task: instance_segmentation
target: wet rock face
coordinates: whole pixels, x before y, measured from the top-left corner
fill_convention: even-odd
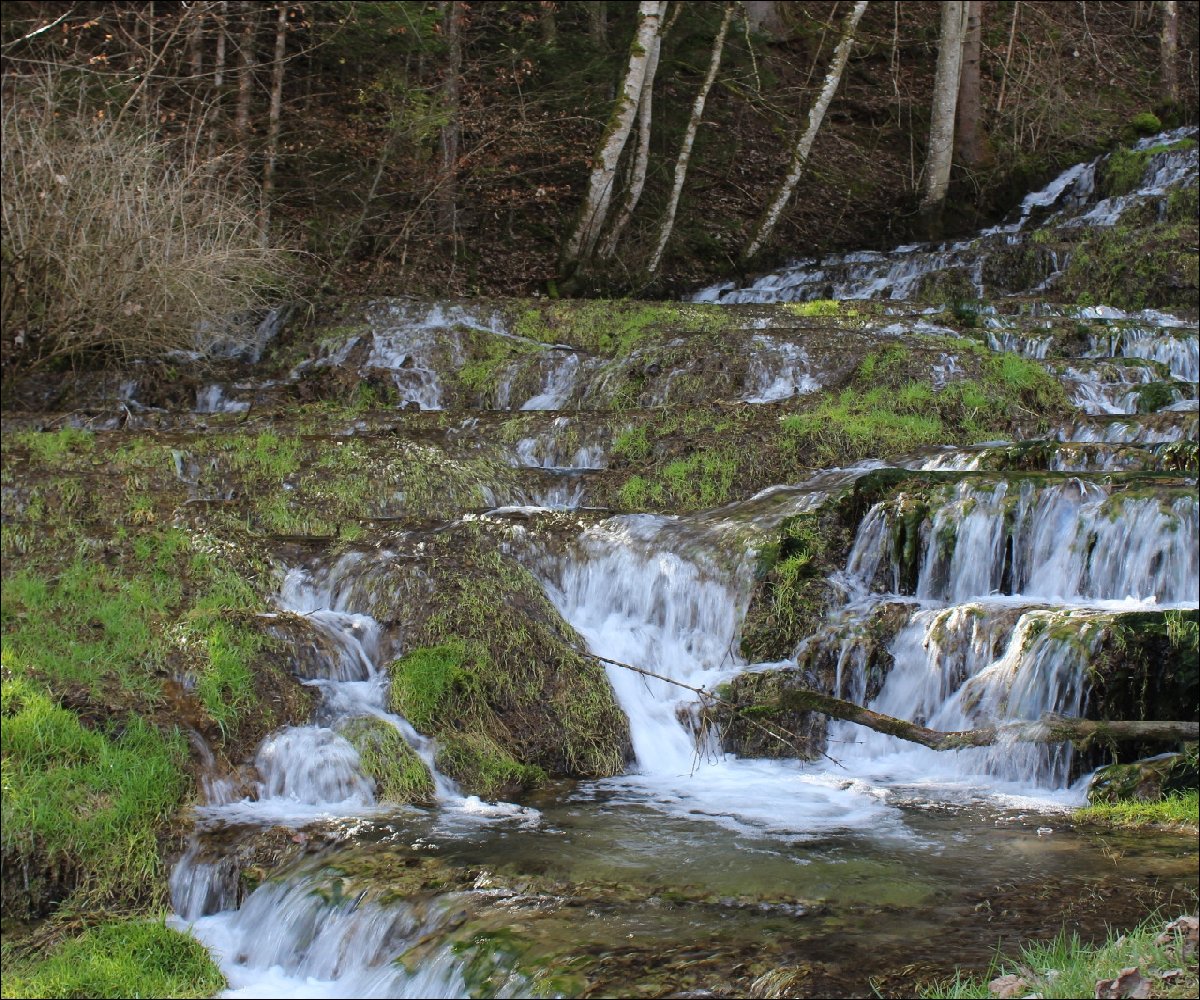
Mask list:
[[[1158,801],[1174,792],[1194,791],[1200,781],[1200,771],[1194,751],[1191,755],[1183,753],[1165,753],[1126,764],[1109,764],[1098,769],[1088,786],[1088,801],[1093,804],[1127,801],[1153,802]]]

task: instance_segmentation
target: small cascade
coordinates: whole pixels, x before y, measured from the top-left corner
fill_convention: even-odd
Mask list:
[[[1194,126],[1167,132],[1136,143],[1133,151],[1148,153],[1142,176],[1133,192],[1100,199],[1096,179],[1105,158],[1072,166],[1039,191],[1027,195],[1011,222],[979,231],[972,239],[935,244],[911,244],[888,251],[860,251],[799,260],[780,270],[762,276],[743,288],[729,281],[696,292],[693,302],[767,303],[837,299],[919,299],[931,278],[958,288],[970,288],[975,298],[983,298],[986,292],[1005,294],[1044,290],[1002,287],[999,277],[988,273],[989,258],[1027,240],[1033,226],[1074,228],[1114,226],[1137,205],[1161,204],[1170,191],[1196,182],[1197,148],[1182,141],[1196,137]],[[1065,263],[1051,258],[1044,285],[1052,284]]]
[[[575,390],[580,372],[580,356],[574,352],[547,352],[542,360],[543,376],[540,392],[528,399],[520,406],[520,410],[556,410],[564,408]]]
[[[222,829],[246,824],[302,827],[313,822],[372,816],[396,809],[377,802],[373,780],[363,773],[358,751],[338,730],[349,721],[366,717],[392,725],[426,765],[439,808],[472,825],[498,818],[537,819],[537,811],[505,803],[491,804],[466,796],[434,765],[435,746],[404,719],[386,710],[387,674],[380,668],[389,647],[376,620],[348,608],[370,586],[369,567],[361,553],[348,553],[323,570],[290,569],[279,591],[281,635],[302,623],[311,637],[298,645],[296,661],[301,676],[322,695],[315,723],[279,729],[261,742],[253,763],[258,778],[251,796],[234,802],[231,795],[215,796],[197,811],[202,822],[189,848],[170,874],[170,890],[178,921],[212,950],[231,985],[225,996],[457,997],[465,995],[461,958],[447,947],[409,974],[395,959],[445,922],[454,899],[436,900],[420,911],[402,903],[365,901],[366,890],[348,898],[338,895],[339,881],[328,885],[302,874],[264,883],[239,903],[240,871],[235,858],[220,846]]]
[[[1087,667],[1109,618],[1090,610],[1034,609],[974,602],[937,609],[917,610],[889,645],[895,663],[870,707],[879,712],[913,720],[936,730],[956,731],[1020,720],[1035,721],[1048,711],[1078,717],[1085,711]],[[831,728],[830,742],[845,741],[843,761],[855,773],[887,776],[890,781],[972,782],[985,775],[1008,787],[1064,788],[1071,780],[1072,751],[1069,744],[1048,746],[1000,741],[997,745],[939,754],[889,736],[840,724]]]
[[[636,761],[630,775],[603,783],[637,802],[646,802],[672,813],[705,818],[739,832],[806,834],[869,825],[881,832],[896,829],[896,818],[878,798],[791,761],[738,759],[720,752],[711,735],[691,714],[695,688],[712,688],[747,667],[737,652],[737,634],[749,597],[754,550],[739,533],[739,513],[735,506],[689,519],[637,515],[615,518],[585,530],[574,551],[559,557],[541,557],[541,568],[550,598],[598,657],[639,667],[643,673],[606,663],[610,681],[629,722]],[[780,517],[812,505],[820,493],[801,496],[763,496]]]
[[[1197,581],[1197,502],[1194,495],[1128,496],[1075,478],[1058,485],[1041,487],[1027,480],[1014,490],[1006,480],[988,489],[964,481],[936,510],[916,523],[900,504],[878,504],[863,521],[849,558],[846,583],[851,592],[861,593],[870,588],[893,593],[910,593],[929,600],[957,602],[999,593],[1049,600],[1153,600],[1163,604],[1193,603],[1200,599],[1200,585]]]
[[[447,307],[440,305],[424,307],[391,300],[377,304],[366,310],[370,333],[352,337],[334,348],[328,355],[314,362],[307,362],[293,371],[292,378],[298,377],[308,365],[335,366],[353,365],[361,372],[372,370],[385,372],[395,388],[398,406],[437,410],[443,407],[443,389],[439,371],[458,369],[466,359],[462,330],[479,331],[498,336],[508,335],[499,315],[483,315],[459,306]]]
[[[749,367],[746,380],[746,393],[742,398],[745,402],[756,403],[772,402],[819,391],[821,384],[811,373],[807,354],[800,345],[757,333],[751,340]]]
[[[1155,325],[1131,323],[1118,326],[1103,334],[1092,334],[1090,338],[1090,355],[1098,357],[1116,357],[1139,358],[1161,363],[1168,368],[1173,378],[1186,382],[1195,383],[1200,380],[1200,343],[1193,330],[1189,335],[1180,320],[1155,312],[1153,317],[1160,322]],[[1165,320],[1176,320],[1168,326]]]
[[[1195,416],[1174,415],[1167,411],[1161,411],[1158,415],[1117,419],[1081,420],[1057,430],[1055,439],[1062,442],[1087,443],[1096,442],[1137,445],[1168,444],[1190,439],[1195,440],[1200,432]]]
[[[395,960],[424,936],[436,930],[450,916],[445,905],[423,912],[418,907],[394,903],[384,906],[366,899],[366,890],[346,896],[338,894],[339,883],[303,875],[293,880],[267,882],[249,895],[240,910],[197,918],[189,929],[214,952],[230,985],[225,997],[301,996],[312,997],[401,997],[446,998],[466,996],[460,959],[447,947],[411,974]]]
[[[514,448],[516,464],[527,467],[550,469],[593,470],[607,468],[607,456],[604,440],[608,435],[584,427],[579,420],[560,415],[542,432],[519,440]]]
[[[226,386],[215,382],[197,391],[195,412],[208,414],[225,413],[242,413],[248,411],[251,404],[247,401],[230,398],[227,394]]]

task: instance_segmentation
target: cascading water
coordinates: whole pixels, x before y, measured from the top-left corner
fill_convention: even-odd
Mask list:
[[[644,515],[616,519],[584,532],[577,552],[548,569],[548,592],[564,617],[581,633],[594,654],[697,688],[710,689],[747,667],[736,652],[736,635],[749,595],[749,551],[730,553],[719,532],[700,523]],[[882,832],[895,827],[896,819],[880,799],[858,788],[848,788],[834,776],[806,768],[793,761],[741,760],[722,754],[715,744],[696,746],[699,732],[684,709],[695,699],[686,687],[610,664],[607,674],[628,717],[637,764],[631,774],[601,784],[618,788],[631,802],[646,802],[673,814],[705,817],[735,831],[810,835],[833,829],[851,829],[869,825]]]
[[[800,671],[822,651],[836,667],[831,693],[943,731],[1088,711],[1088,666],[1120,614],[1198,605],[1198,507],[1192,474],[1147,482],[1135,476],[1179,469],[1169,450],[1196,437],[1196,416],[1179,410],[1198,377],[1194,327],[1164,313],[1051,307],[1033,317],[1019,305],[981,310],[989,346],[1053,365],[1082,414],[1027,452],[1008,441],[909,456],[898,468],[964,476],[930,476],[858,511],[845,567],[827,582],[846,599],[788,660],[747,664],[738,645],[763,546],[791,516],[821,514],[884,463],[876,461],[766,491],[731,507],[680,517],[626,514],[587,525],[558,515],[578,535],[562,548],[543,543],[537,519],[555,516],[527,507],[507,544],[539,574],[555,607],[599,658],[628,719],[634,758],[626,774],[581,785],[568,796],[565,824],[535,833],[570,844],[603,812],[652,813],[684,852],[699,825],[766,856],[825,841],[876,840],[890,853],[915,840],[903,800],[986,798],[1044,807],[1078,803],[1081,797],[1070,747],[1013,743],[942,754],[841,722],[828,727],[828,762],[742,758],[724,752],[716,729],[696,710],[697,697],[742,673]],[[468,902],[466,892],[394,899],[332,876],[312,857],[241,897],[238,860],[226,847],[243,829],[340,827],[372,843],[413,836],[406,824],[419,821],[465,844],[481,829],[475,819],[500,819],[500,841],[516,826],[533,837],[536,812],[465,797],[435,766],[435,746],[386,707],[386,662],[399,651],[397,639],[366,613],[374,590],[367,552],[351,552],[321,569],[293,568],[278,594],[280,634],[297,643],[296,673],[321,696],[311,723],[281,728],[258,746],[250,780],[211,783],[195,840],[171,876],[172,899],[180,916],[220,959],[234,996],[465,996],[471,991],[462,954],[446,942]],[[369,310],[370,332],[336,346],[316,363],[387,373],[401,405],[431,409],[454,405],[443,374],[463,366],[474,334],[521,341],[481,401],[522,421],[498,454],[523,485],[503,494],[509,502],[571,508],[585,501],[585,477],[604,469],[629,412],[586,423],[576,406],[608,411],[638,386],[637,406],[668,404],[689,385],[687,361],[663,371],[652,350],[610,361],[514,335],[498,315],[465,309],[380,305]],[[698,298],[729,303],[910,296],[934,271],[955,271],[978,291],[989,252],[1021,241],[1040,217],[1059,225],[1108,224],[1133,204],[1158,197],[1194,159],[1194,149],[1153,153],[1138,192],[1098,201],[1096,164],[1081,164],[1024,200],[1015,220],[959,243],[840,255],[764,277],[749,288],[710,288]],[[775,331],[766,315],[743,327],[746,363],[732,368],[724,399],[770,407],[822,389],[821,347]],[[365,717],[393,727],[429,768],[436,801],[425,810],[381,804],[346,727]],[[891,343],[911,335],[958,336],[953,330],[901,308],[873,333]],[[943,338],[930,352],[933,389],[963,374]],[[1066,362],[1052,321],[1089,323]],[[196,397],[202,412],[229,411],[236,403],[216,384]],[[690,343],[682,337],[655,345],[664,357],[685,357]],[[528,984],[518,977],[490,987],[491,995],[519,996]],[[456,429],[469,439],[486,416]],[[619,838],[608,851],[632,865]],[[501,522],[500,511],[471,518]]]
[[[329,897],[315,877],[304,874],[260,886],[238,907],[239,871],[232,859],[201,851],[203,837],[217,837],[224,827],[269,823],[297,829],[315,822],[339,822],[395,811],[376,801],[374,782],[362,772],[358,751],[336,730],[354,718],[378,719],[394,727],[429,769],[437,804],[446,816],[469,822],[498,818],[536,823],[537,811],[505,803],[491,804],[466,796],[436,768],[434,742],[418,734],[406,720],[386,710],[387,676],[380,666],[384,645],[378,623],[368,615],[345,610],[356,590],[362,555],[351,552],[320,574],[293,567],[286,576],[277,601],[284,612],[303,616],[316,634],[315,654],[299,658],[309,683],[320,691],[322,701],[313,725],[287,727],[270,735],[260,745],[254,763],[258,778],[252,797],[212,802],[200,809],[201,829],[171,875],[172,899],[179,919],[215,953],[231,986],[226,996],[458,997],[465,993],[460,960],[447,948],[412,975],[394,960],[449,917],[451,900],[423,915],[408,907]]]

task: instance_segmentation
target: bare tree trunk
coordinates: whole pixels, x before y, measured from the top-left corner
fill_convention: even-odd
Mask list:
[[[868,5],[867,0],[858,0],[843,23],[841,37],[835,50],[821,92],[810,108],[806,127],[796,145],[788,171],[778,191],[759,222],[755,232],[743,253],[743,260],[749,260],[756,256],[770,237],[791,197],[805,166],[823,119],[839,84],[853,45],[855,29]]]
[[[589,35],[593,43],[601,49],[608,49],[607,24],[607,0],[592,0],[586,4]]]
[[[923,190],[920,206],[923,214],[934,219],[939,215],[947,194],[954,148],[954,127],[962,59],[966,4],[961,0],[945,0],[941,7],[942,15],[938,57],[931,108],[931,119],[928,149],[925,163]]]
[[[238,93],[234,125],[234,139],[240,143],[246,139],[248,133],[255,63],[255,40],[258,16],[257,5],[245,0],[241,5],[242,27],[240,45],[240,62],[238,74]]]
[[[599,255],[603,259],[609,259],[614,255],[621,236],[632,217],[644,188],[650,153],[654,80],[660,55],[662,34],[655,34],[642,88],[638,112],[638,142],[631,165],[630,178],[622,204],[612,228],[602,244]]]
[[[814,711],[940,751],[992,745],[1007,741],[1045,743],[1093,740],[1118,742],[1195,740],[1200,732],[1200,724],[1188,721],[1098,721],[1048,714],[1035,721],[1020,721],[962,731],[938,731],[904,720],[878,713],[850,702],[809,691],[793,691],[786,694],[787,708]]]
[[[556,14],[557,4],[552,0],[540,0],[541,13],[539,17],[539,29],[542,43],[547,46],[554,46],[558,40]]]
[[[685,181],[695,137],[702,120],[707,97],[715,80],[722,57],[724,44],[735,9],[734,2],[727,2],[723,19],[713,44],[708,71],[701,88],[693,104],[692,111],[675,166],[673,187],[664,216],[657,243],[647,267],[648,276],[657,274],[665,247],[672,233],[679,201]]]
[[[575,229],[564,247],[562,263],[567,272],[572,271],[591,257],[600,233],[608,216],[618,163],[629,137],[639,105],[647,68],[659,29],[664,3],[647,0],[640,0],[638,12],[638,24],[630,49],[629,59],[623,83],[595,158],[584,203]]]
[[[981,27],[983,8],[982,0],[967,0],[966,29],[963,45],[956,120],[955,151],[957,159],[966,166],[977,167],[984,159],[982,144],[979,131],[981,113],[980,92],[980,71]]]
[[[281,122],[282,95],[288,24],[288,3],[278,3],[276,30],[271,79],[268,124],[259,215],[259,241],[261,246],[268,247],[270,239],[270,227],[271,205],[274,189],[274,178]]]
[[[1010,65],[1014,48],[1016,30],[1020,6],[1020,0],[1014,0],[1008,40],[1002,70],[1001,83],[997,97],[996,110],[998,114],[1003,108]]]
[[[748,25],[754,30],[758,31],[778,40],[785,34],[785,28],[782,16],[781,5],[777,0],[743,0]]]
[[[457,246],[457,166],[459,157],[462,50],[461,31],[462,12],[459,0],[443,0],[443,34],[447,41],[447,63],[442,88],[442,98],[445,122],[440,131],[442,161],[437,202],[440,228],[450,239],[452,249]]]
[[[203,40],[205,12],[202,7],[194,12],[194,22],[188,36],[187,46],[190,71],[194,81],[198,81],[203,71]]]
[[[1180,93],[1178,75],[1178,13],[1176,0],[1160,0],[1162,23],[1160,42],[1161,87],[1163,103],[1172,107],[1180,103]]]
[[[220,0],[217,5],[217,32],[213,82],[214,88],[218,91],[217,100],[221,100],[219,92],[223,87],[226,64],[227,28],[227,12],[228,4],[227,0]]]

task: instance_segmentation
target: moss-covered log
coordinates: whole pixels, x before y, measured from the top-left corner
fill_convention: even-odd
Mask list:
[[[915,723],[879,713],[847,701],[809,691],[792,691],[787,693],[788,707],[818,712],[940,751],[992,745],[1007,742],[1028,742],[1045,743],[1101,741],[1108,742],[1195,740],[1200,732],[1200,724],[1189,721],[1098,721],[1048,714],[1035,721],[1023,721],[956,732],[933,730]]]

